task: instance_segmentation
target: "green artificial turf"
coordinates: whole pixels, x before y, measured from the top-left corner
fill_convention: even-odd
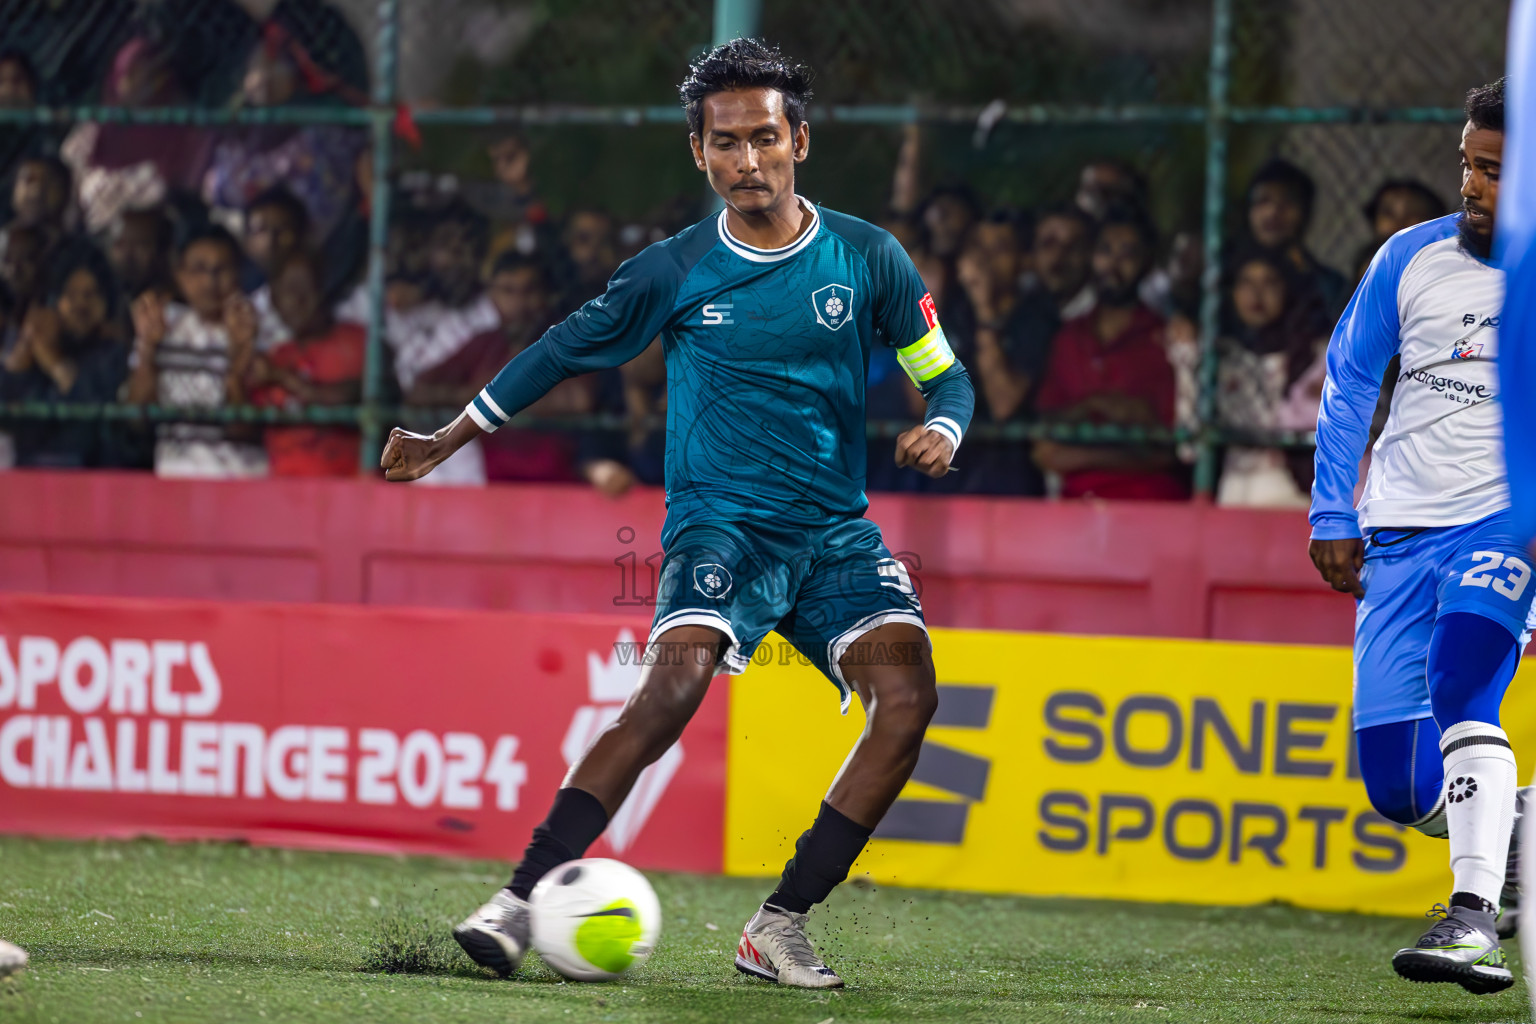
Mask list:
[[[812,918],[813,936],[850,986],[840,994],[784,990],[739,976],[731,964],[739,928],[769,887],[761,881],[653,875],[666,918],[659,950],[650,962],[620,984],[569,985],[532,959],[516,981],[499,981],[473,968],[445,933],[505,879],[505,868],[495,863],[303,853],[238,845],[47,841],[0,836],[0,935],[29,949],[31,968],[0,985],[0,1022],[241,1021],[729,1022],[1018,1021],[1524,1021],[1531,1018],[1523,982],[1497,996],[1473,997],[1452,986],[1410,985],[1391,974],[1389,954],[1418,935],[1423,921],[1316,913],[1277,906],[1229,909],[1069,900],[1007,898],[844,885]],[[380,966],[410,967],[419,973],[383,973]]]

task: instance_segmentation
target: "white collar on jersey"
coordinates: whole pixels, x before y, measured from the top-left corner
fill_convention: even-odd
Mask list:
[[[751,246],[737,239],[730,233],[727,223],[727,210],[722,210],[718,217],[718,230],[721,241],[735,254],[752,262],[763,263],[777,262],[794,255],[808,246],[819,232],[820,220],[818,207],[800,197],[796,197],[802,208],[810,212],[813,219],[809,227],[796,239],[787,245],[776,249],[764,249]]]

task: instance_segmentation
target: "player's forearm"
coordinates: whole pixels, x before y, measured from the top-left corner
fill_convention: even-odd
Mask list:
[[[962,365],[957,361],[940,375],[924,385],[922,392],[927,404],[924,422],[929,428],[947,434],[957,450],[971,420],[974,408],[974,389],[970,378]]]
[[[581,372],[579,367],[569,365],[560,358],[557,347],[541,341],[526,348],[509,362],[466,406],[465,412],[483,432],[492,432],[509,421],[516,414],[542,397],[562,381]]]
[[[433,443],[431,453],[433,465],[439,464],[471,441],[480,436],[483,432],[466,411],[445,427],[441,428],[432,435]]]
[[[1398,298],[1404,252],[1389,243],[1376,256],[1332,334],[1326,354],[1327,373],[1317,420],[1315,474],[1309,518],[1313,527],[1312,538],[1322,540],[1347,539],[1360,536],[1354,498],[1360,461],[1366,447],[1385,369],[1399,346],[1400,320]]]
[[[1324,387],[1316,434],[1315,477],[1310,515],[1313,538],[1325,540],[1346,539],[1359,536],[1358,517],[1354,507],[1354,493],[1359,473],[1359,464],[1369,438],[1370,423],[1380,387],[1362,387],[1361,381],[1354,381],[1350,395],[1331,376]]]

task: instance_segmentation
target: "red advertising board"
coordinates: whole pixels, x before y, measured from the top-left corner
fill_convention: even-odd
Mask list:
[[[66,836],[238,837],[261,843],[515,859],[543,815],[570,762],[616,714],[638,679],[646,620],[626,617],[0,595],[0,830]],[[718,872],[722,865],[728,695],[720,679],[678,744],[648,770],[593,852],[647,868]]]

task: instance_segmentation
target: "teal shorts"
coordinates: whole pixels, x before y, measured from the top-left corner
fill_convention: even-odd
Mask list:
[[[768,632],[776,630],[837,686],[845,713],[853,690],[838,664],[849,645],[886,622],[905,622],[925,629],[919,598],[905,565],[890,554],[875,524],[860,517],[810,532],[802,528],[782,530],[763,525],[716,522],[687,525],[677,532],[664,556],[650,641],[653,645],[667,630],[683,625],[705,625],[720,630],[730,642],[722,664],[731,675],[745,671]],[[769,651],[770,660],[782,660],[780,652]]]

